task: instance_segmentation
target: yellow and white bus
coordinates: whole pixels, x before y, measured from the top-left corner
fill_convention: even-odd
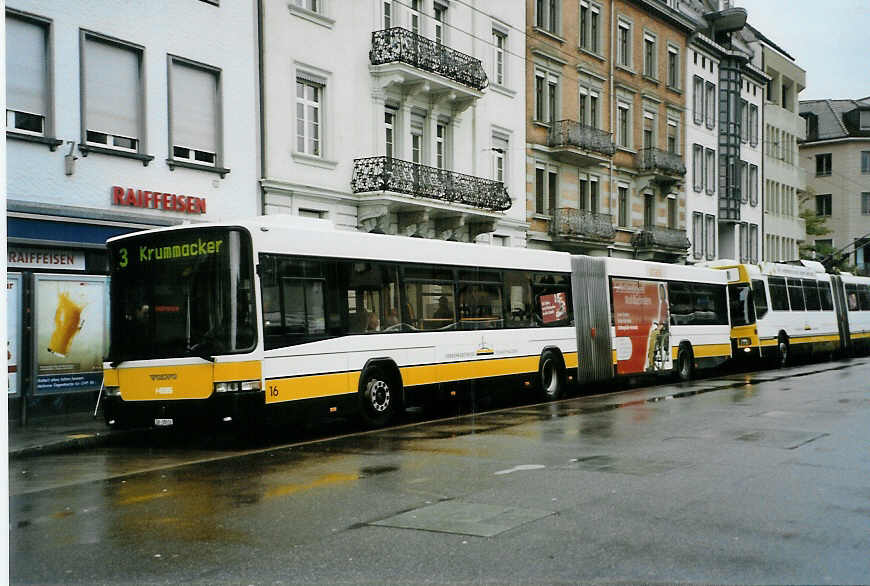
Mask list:
[[[642,373],[678,373],[688,379],[696,366],[712,366],[731,356],[725,274],[715,270],[629,260],[572,257],[566,253],[486,246],[336,230],[326,220],[269,216],[232,224],[200,224],[153,230],[108,240],[111,263],[110,354],[104,368],[105,417],[111,425],[172,425],[191,416],[227,421],[288,405],[297,412],[310,408],[339,413],[357,409],[369,425],[385,425],[405,404],[421,402],[437,393],[452,392],[461,381],[518,376],[545,399],[557,399],[577,374],[584,382]],[[578,361],[578,341],[586,346],[584,365]]]
[[[737,354],[775,359],[781,366],[787,364],[793,354],[829,353],[839,351],[849,354],[866,350],[870,342],[870,278],[847,275],[833,275],[825,273],[823,266],[816,261],[802,261],[798,264],[764,263],[757,265],[737,264],[724,261],[716,264],[717,268],[724,269],[729,276],[730,309],[732,328],[732,340]]]

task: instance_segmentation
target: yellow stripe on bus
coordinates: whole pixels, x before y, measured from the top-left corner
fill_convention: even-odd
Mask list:
[[[345,394],[356,392],[359,378],[359,372],[344,372],[338,373],[304,376],[281,379],[266,380],[266,403],[271,403],[325,397]]]
[[[837,333],[833,335],[807,336],[793,336],[789,338],[789,342],[792,344],[817,343],[834,342],[839,342],[840,337]],[[763,339],[759,342],[762,347],[768,347],[777,346],[778,340],[774,338]],[[853,333],[852,338],[856,337]]]
[[[239,362],[219,362],[214,364],[214,382],[254,380],[260,380],[262,370],[260,361],[243,361]]]
[[[731,356],[731,344],[704,344],[691,346],[695,358],[703,358],[712,357]],[[672,347],[672,356],[674,360],[678,357],[679,347]]]

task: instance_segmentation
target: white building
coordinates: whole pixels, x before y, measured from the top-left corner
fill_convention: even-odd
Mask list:
[[[255,4],[243,2],[192,1],[118,2],[111,0],[90,0],[86,4],[53,0],[12,0],[6,3],[7,194],[8,271],[25,293],[16,309],[19,326],[32,326],[36,329],[8,333],[26,347],[53,316],[42,312],[34,325],[28,322],[40,291],[30,294],[41,273],[105,276],[108,266],[104,243],[108,237],[144,228],[188,221],[227,219],[258,214],[257,20]],[[23,382],[39,365],[19,364]],[[19,386],[26,396],[41,394],[32,383]],[[103,313],[90,307],[91,321],[103,319]],[[63,388],[86,391],[88,384]]]
[[[759,262],[762,228],[761,182],[762,150],[761,131],[764,90],[769,77],[751,61],[756,58],[749,44],[745,10],[717,0],[687,0],[679,3],[679,9],[697,22],[698,30],[690,39],[687,63],[686,106],[688,110],[686,138],[689,171],[685,184],[687,215],[691,222],[689,262],[703,262],[715,259],[734,259],[744,262]]]
[[[771,78],[765,90],[763,139],[764,143],[763,185],[764,189],[764,234],[763,261],[786,261],[799,259],[798,247],[806,238],[805,222],[800,216],[799,196],[806,188],[806,172],[800,167],[798,142],[806,138],[805,122],[799,115],[799,93],[805,88],[807,74],[794,61],[792,57],[760,32],[750,27],[748,34],[757,39],[751,43],[755,53],[754,62]]]
[[[525,10],[523,3],[491,0],[473,6],[463,2],[373,0],[353,2],[297,0],[263,0],[262,5],[263,168],[262,172],[263,214],[286,213],[327,218],[341,228],[451,240],[488,242],[514,246],[525,246],[525,181],[523,166],[525,87],[523,69]]]

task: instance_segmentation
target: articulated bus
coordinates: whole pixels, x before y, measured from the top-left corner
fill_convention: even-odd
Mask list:
[[[822,264],[814,261],[802,261],[798,264],[764,263],[757,265],[737,264],[726,261],[720,261],[711,266],[725,270],[729,277],[730,316],[732,327],[731,337],[735,355],[771,358],[784,367],[795,353],[826,355],[835,352],[848,355],[870,351],[870,278],[846,274],[834,275],[825,273]]]
[[[689,378],[696,366],[711,366],[727,359],[731,352],[726,273],[717,270],[637,261],[571,256],[566,253],[485,246],[337,230],[328,221],[286,216],[268,216],[232,224],[203,224],[151,230],[108,240],[111,268],[110,353],[104,365],[104,411],[108,424],[168,426],[190,418],[253,423],[278,411],[358,412],[369,426],[384,425],[405,405],[452,394],[463,381],[517,376],[547,399],[557,399],[578,375],[584,383],[637,373],[673,373]]]

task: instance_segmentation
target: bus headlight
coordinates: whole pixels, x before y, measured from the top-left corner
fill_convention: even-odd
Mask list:
[[[120,397],[120,386],[105,386],[103,390],[105,397]]]
[[[752,342],[750,337],[740,337],[738,341],[739,346],[743,347],[744,346],[750,346]]]
[[[214,390],[216,393],[256,391],[261,390],[261,384],[259,380],[250,380],[247,381],[218,382],[214,384]]]

